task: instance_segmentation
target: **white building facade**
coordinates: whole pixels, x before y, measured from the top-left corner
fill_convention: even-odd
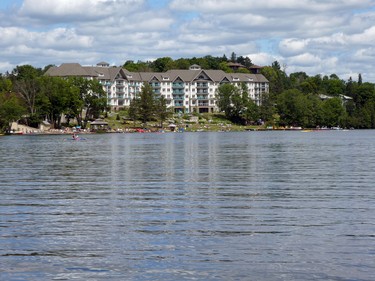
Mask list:
[[[113,109],[119,109],[130,105],[130,101],[136,97],[140,92],[145,83],[150,84],[155,94],[164,96],[167,101],[167,105],[174,108],[175,112],[181,112],[185,113],[196,112],[216,112],[218,109],[215,96],[220,85],[224,83],[229,83],[239,86],[244,83],[247,87],[249,96],[257,105],[261,105],[262,96],[269,92],[269,81],[261,74],[226,73],[220,70],[204,70],[196,65],[191,66],[189,70],[170,70],[164,73],[144,72],[130,72],[120,67],[112,67],[104,61],[94,66],[82,66],[77,63],[63,64],[58,67],[53,67],[48,70],[46,75],[63,77],[74,76],[80,76],[89,79],[97,79],[103,86],[103,88],[107,95],[108,105]]]

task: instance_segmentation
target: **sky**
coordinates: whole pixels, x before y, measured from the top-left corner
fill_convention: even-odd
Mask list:
[[[58,65],[68,62],[76,62],[82,65],[95,65],[99,62],[105,61],[112,65],[121,66],[126,60],[147,61],[162,57],[183,58],[202,57],[208,55],[230,57],[233,51],[237,56],[248,56],[255,65],[266,66],[277,60],[288,74],[295,72],[304,72],[311,76],[336,74],[345,81],[351,77],[355,82],[360,72],[364,81],[375,82],[375,0],[197,0],[0,0],[0,73],[10,72],[18,65],[30,64],[35,67],[43,67],[51,64]]]

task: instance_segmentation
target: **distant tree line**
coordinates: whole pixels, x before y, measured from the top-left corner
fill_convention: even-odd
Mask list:
[[[361,73],[355,82],[350,76],[348,80],[342,80],[335,74],[322,76],[322,75],[309,76],[304,72],[298,72],[292,73],[288,76],[281,68],[279,63],[276,60],[271,66],[267,66],[262,69],[262,74],[270,81],[270,90],[269,94],[264,96],[262,104],[259,110],[260,114],[260,118],[276,125],[309,127],[313,128],[317,126],[335,126],[361,128],[375,128],[375,84],[367,82],[363,83]]]
[[[147,62],[139,61],[135,62],[131,60],[126,61],[123,66],[126,70],[133,72],[165,72],[169,70],[176,69],[189,69],[190,66],[195,64],[200,66],[203,69],[207,69],[222,70],[228,73],[235,71],[228,67],[228,62],[238,63],[243,65],[244,67],[238,69],[236,72],[250,73],[249,69],[253,64],[249,57],[237,56],[233,51],[229,60],[224,54],[222,57],[214,57],[209,55],[199,58],[194,57],[192,58],[181,58],[174,60],[169,57],[165,57],[159,58],[153,61],[145,61]]]
[[[336,74],[308,76],[305,72],[296,72],[288,75],[276,60],[272,65],[263,67],[261,72],[269,81],[270,92],[262,96],[261,106],[258,106],[245,94],[247,90],[245,84],[238,87],[227,84],[220,86],[217,95],[217,104],[226,117],[233,122],[243,124],[255,123],[261,121],[273,126],[300,126],[313,128],[317,126],[335,126],[361,128],[375,128],[375,84],[363,81],[360,73],[356,79],[341,80]],[[73,118],[77,120],[79,125],[85,127],[90,118],[96,118],[108,109],[106,97],[100,82],[77,77],[65,78],[52,77],[43,75],[50,66],[40,69],[27,64],[15,68],[11,73],[7,73],[0,76],[0,131],[5,131],[9,129],[9,123],[16,120],[31,126],[35,126],[44,120],[49,120],[54,128],[61,128],[60,117],[63,113],[69,122]],[[187,69],[194,64],[198,64],[204,69],[220,69],[227,72],[234,72],[228,66],[228,62],[240,63],[245,66],[235,71],[247,73],[252,65],[251,60],[247,57],[238,56],[233,52],[229,59],[224,55],[220,57],[207,56],[200,58],[180,59],[174,60],[168,57],[159,58],[151,62],[140,62],[126,61],[123,66],[130,71],[148,71],[163,72],[172,69]],[[129,109],[129,117],[146,122],[150,120],[158,120],[162,122],[171,114],[166,105],[166,101],[151,94],[152,89],[147,86],[142,89],[141,95],[131,102]]]

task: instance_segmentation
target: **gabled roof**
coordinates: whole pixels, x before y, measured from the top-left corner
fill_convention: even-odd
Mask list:
[[[131,72],[121,67],[88,66],[82,66],[77,63],[65,63],[57,67],[52,67],[47,70],[46,75],[64,77],[75,76],[96,78],[100,80],[105,80],[114,81],[120,75],[122,78],[131,82],[149,82],[154,78],[160,82],[165,81],[172,82],[178,79],[188,83],[198,79],[201,74],[205,75],[210,80],[216,83],[219,83],[223,81],[236,82],[251,82],[260,83],[269,81],[261,74],[230,73],[226,73],[221,70],[204,70],[200,69],[188,70],[171,70],[162,73],[158,72]]]
[[[45,75],[54,76],[66,77],[71,76],[77,76],[88,77],[93,76],[84,68],[79,64],[77,63],[64,63],[57,67],[55,66],[48,69],[48,70]]]

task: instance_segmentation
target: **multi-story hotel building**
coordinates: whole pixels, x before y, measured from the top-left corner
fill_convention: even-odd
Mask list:
[[[189,70],[171,70],[162,73],[148,72],[131,72],[121,67],[111,67],[108,63],[102,62],[94,66],[82,66],[77,63],[67,63],[63,64],[58,67],[52,67],[47,71],[46,75],[63,77],[75,76],[84,77],[88,79],[97,79],[102,85],[107,95],[108,105],[115,109],[129,106],[131,100],[136,97],[145,83],[149,83],[152,87],[155,94],[164,96],[167,101],[167,105],[174,108],[175,112],[185,112],[183,113],[197,112],[201,113],[218,111],[215,96],[219,86],[225,83],[230,83],[239,86],[244,82],[247,87],[249,96],[257,105],[261,105],[262,95],[268,92],[269,88],[269,83],[267,79],[256,70],[254,74],[234,73],[226,73],[221,70],[205,70],[196,65],[191,66]]]

